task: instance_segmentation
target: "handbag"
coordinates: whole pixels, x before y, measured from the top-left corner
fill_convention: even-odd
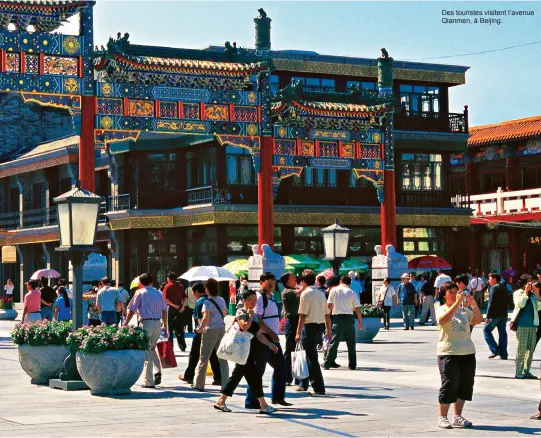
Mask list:
[[[292,351],[292,374],[293,378],[300,380],[305,379],[309,377],[309,371],[308,364],[305,351],[303,348],[301,342],[297,343],[294,353]]]
[[[386,290],[385,294],[383,298],[383,300],[379,301],[377,304],[377,306],[381,308],[383,311],[384,307],[384,304],[386,297],[387,294],[390,286],[388,286]]]
[[[173,345],[173,341],[169,341],[165,338],[161,338],[159,342],[158,342],[156,346],[162,367],[163,368],[173,368],[177,367],[177,362],[174,353]]]
[[[524,308],[520,309],[515,318],[511,319],[509,326],[510,330],[516,332],[518,328],[518,322],[521,313],[523,309]]]
[[[231,361],[241,365],[245,365],[249,356],[251,340],[254,335],[248,332],[241,331],[236,329],[233,323],[228,329],[223,337],[217,350],[217,357],[223,360]]]

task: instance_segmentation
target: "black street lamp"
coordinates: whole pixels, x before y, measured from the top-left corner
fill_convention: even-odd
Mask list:
[[[335,223],[332,225],[321,230],[321,233],[323,237],[323,243],[325,256],[325,260],[328,260],[332,265],[335,276],[339,276],[339,269],[343,260],[346,259],[349,247],[349,239],[351,230],[341,226],[337,222],[335,217]]]
[[[57,206],[58,221],[60,232],[60,246],[55,250],[65,252],[73,267],[73,296],[72,319],[74,332],[83,325],[83,263],[87,254],[95,250],[94,244],[97,230],[98,216],[102,197],[76,186],[75,188],[53,199]],[[60,381],[80,380],[77,371],[75,361],[75,352],[72,352],[65,362],[65,372],[60,375]],[[68,386],[61,389],[69,389]]]

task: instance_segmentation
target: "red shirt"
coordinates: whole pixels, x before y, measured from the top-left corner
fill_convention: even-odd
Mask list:
[[[182,303],[187,297],[184,287],[181,284],[177,283],[168,282],[164,288],[163,295],[165,299],[179,306],[183,304]]]

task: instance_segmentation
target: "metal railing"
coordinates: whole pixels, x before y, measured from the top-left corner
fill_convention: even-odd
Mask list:
[[[187,206],[210,204],[225,204],[231,202],[231,195],[227,190],[215,188],[211,186],[205,186],[207,187],[202,187],[190,189],[186,189],[187,197]]]
[[[399,130],[418,130],[444,132],[463,133],[468,133],[468,114],[466,109],[463,114],[457,113],[446,113],[424,112],[402,109],[395,114],[395,128]]]
[[[23,228],[32,228],[45,226],[58,225],[57,212],[57,206],[52,207],[39,209],[26,210],[22,212],[16,212],[1,214],[0,217],[0,229],[11,230]]]
[[[110,196],[108,198],[108,211],[115,211],[130,210],[130,194],[120,194],[122,195]]]

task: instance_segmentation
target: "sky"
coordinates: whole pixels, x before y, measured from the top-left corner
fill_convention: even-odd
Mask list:
[[[291,49],[316,51],[321,54],[367,57],[379,57],[381,47],[385,47],[395,60],[417,60],[491,50],[541,41],[541,2],[506,2],[478,1],[474,2],[354,1],[334,2],[322,1],[282,1],[264,2],[145,0],[98,0],[95,9],[95,43],[105,45],[109,37],[121,32],[129,32],[131,43],[171,47],[202,48],[209,45],[223,45],[225,41],[236,41],[240,47],[254,47],[254,19],[258,8],[263,7],[272,21],[271,35],[272,49],[280,50]],[[466,76],[466,84],[452,88],[450,92],[450,112],[462,112],[465,104],[469,106],[470,126],[493,123],[541,114],[541,43],[512,49],[468,56],[454,56],[441,59],[425,59],[426,62],[470,66]],[[534,16],[498,16],[487,18],[501,18],[501,24],[443,24],[441,18],[478,18],[478,16],[456,16],[456,10],[483,12],[493,10],[534,11]],[[442,10],[455,12],[455,16],[442,14]]]

